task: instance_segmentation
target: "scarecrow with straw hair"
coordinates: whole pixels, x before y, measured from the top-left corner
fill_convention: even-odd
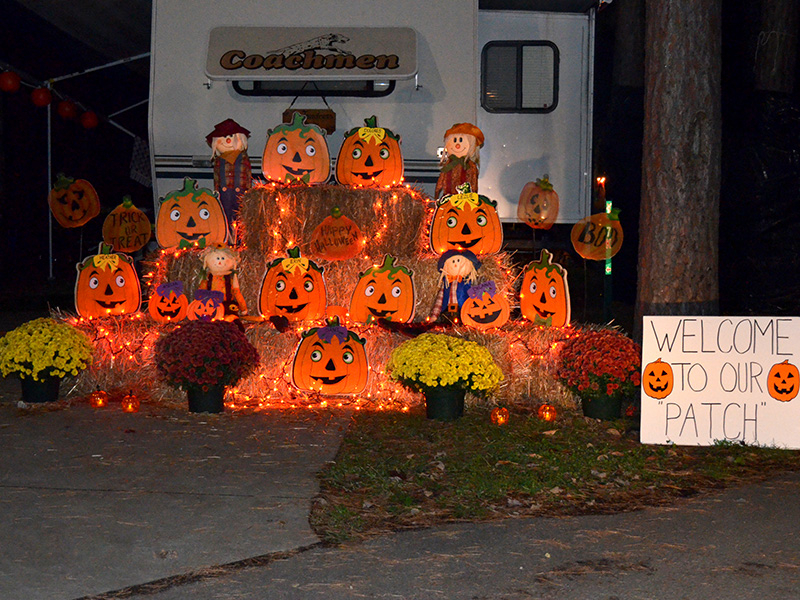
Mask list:
[[[440,160],[440,174],[435,189],[434,198],[437,199],[445,195],[458,194],[457,187],[465,183],[470,183],[472,192],[478,192],[479,152],[484,143],[484,136],[482,131],[476,126],[470,123],[457,123],[445,132],[444,139],[445,147]]]
[[[440,272],[439,282],[440,289],[434,304],[429,320],[433,322],[442,317],[454,322],[459,316],[461,307],[468,297],[468,289],[477,282],[477,269],[482,265],[474,253],[468,250],[447,250],[438,260],[437,267]]]
[[[215,187],[231,229],[238,214],[239,204],[239,196],[250,189],[252,181],[251,164],[247,154],[249,131],[232,119],[226,119],[216,125],[213,131],[206,136],[206,142],[211,148]],[[232,230],[229,238],[233,240]]]

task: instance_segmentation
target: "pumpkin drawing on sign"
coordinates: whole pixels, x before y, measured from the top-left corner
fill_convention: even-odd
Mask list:
[[[355,222],[343,215],[338,207],[333,207],[331,215],[325,218],[313,231],[309,245],[309,253],[313,256],[328,260],[345,260],[357,256],[363,248],[366,242],[363,234]]]
[[[462,323],[466,326],[482,330],[502,327],[508,321],[510,313],[509,302],[503,293],[497,293],[495,281],[490,281],[471,286],[467,293],[467,298],[461,307],[460,316]]]
[[[352,296],[349,312],[352,319],[357,322],[365,323],[378,318],[382,318],[390,321],[405,323],[412,320],[415,310],[415,293],[412,272],[403,266],[395,265],[395,256],[385,255],[382,264],[371,267],[361,274]]]
[[[227,237],[228,229],[227,219],[216,193],[206,188],[198,188],[197,181],[187,177],[181,190],[171,192],[161,199],[156,224],[156,238],[162,248],[204,247],[216,243],[224,243]]]
[[[100,213],[100,205],[98,195],[92,184],[83,179],[76,179],[67,177],[63,174],[59,174],[55,184],[48,196],[48,203],[54,218],[62,227],[69,228],[79,227],[85,224]]]
[[[295,355],[292,366],[292,384],[302,391],[317,392],[327,395],[356,394],[364,390],[368,381],[369,369],[365,346],[366,340],[339,324],[339,319],[334,317],[325,327],[314,328],[304,333]]]
[[[306,116],[296,111],[291,124],[282,124],[268,131],[268,136],[262,159],[262,172],[267,179],[286,182],[299,181],[311,184],[327,182],[330,174],[330,155],[324,131],[315,124],[306,124]]]
[[[152,230],[150,221],[145,213],[133,205],[131,197],[126,195],[121,204],[111,211],[104,221],[102,231],[104,242],[118,252],[133,253],[145,246],[150,239]]]
[[[339,183],[345,185],[380,186],[389,186],[402,183],[404,168],[402,153],[400,148],[401,138],[390,130],[377,126],[377,117],[371,116],[365,120],[365,127],[356,127],[346,133],[336,161],[336,178]]]
[[[155,292],[149,297],[148,306],[148,311],[151,317],[158,323],[164,323],[183,320],[187,315],[189,302],[184,293],[183,284],[181,281],[170,282],[164,283],[156,287]]]
[[[551,262],[552,254],[544,248],[541,253],[539,261],[531,263],[525,268],[520,294],[520,307],[523,317],[538,325],[561,327],[569,324],[571,315],[571,308],[567,276],[567,271],[559,264]]]
[[[520,220],[535,229],[550,229],[557,219],[559,210],[559,197],[546,175],[534,182],[528,182],[522,189],[518,202],[517,213]]]
[[[192,321],[199,320],[204,321],[219,320],[223,320],[225,316],[224,309],[224,296],[223,292],[213,290],[199,289],[195,291],[194,299],[189,305],[187,309],[187,318]]]
[[[618,253],[623,241],[623,232],[619,218],[619,209],[613,207],[610,213],[598,213],[585,218],[574,225],[571,231],[571,241],[576,252],[585,259],[592,260],[604,260],[612,257]]]
[[[280,258],[273,261],[268,265],[260,292],[259,304],[261,315],[265,317],[282,316],[291,321],[313,320],[324,318],[327,300],[325,283],[323,277],[323,268],[307,258],[301,257],[299,247],[289,249],[287,258]]]
[[[674,383],[673,369],[669,363],[663,362],[660,358],[655,361],[650,363],[644,368],[641,380],[641,385],[646,395],[656,399],[661,399],[665,398],[672,392]]]
[[[469,250],[478,256],[500,252],[503,240],[503,230],[496,208],[496,203],[487,197],[472,192],[470,185],[466,183],[459,187],[459,194],[444,196],[439,200],[431,222],[430,237],[431,248],[439,255],[449,250]]]
[[[101,243],[98,253],[85,259],[77,265],[78,275],[74,292],[76,310],[83,318],[93,318],[135,313],[139,310],[141,303],[141,292],[139,280],[131,258],[125,254],[112,253],[109,247]]]
[[[790,401],[796,397],[800,388],[800,372],[795,364],[789,363],[787,359],[780,363],[773,365],[768,373],[767,382],[768,392],[771,397],[779,401],[786,402]]]

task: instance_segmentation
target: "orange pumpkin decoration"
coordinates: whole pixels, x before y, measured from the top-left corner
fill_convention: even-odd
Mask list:
[[[400,148],[401,138],[389,129],[377,127],[377,117],[371,116],[365,120],[365,127],[356,127],[346,133],[336,161],[336,179],[342,185],[386,186],[400,184],[403,178],[404,168],[402,153]]]
[[[79,315],[85,318],[92,318],[135,313],[139,310],[141,303],[141,292],[139,280],[133,265],[133,260],[127,255],[110,252],[110,248],[101,243],[98,253],[85,259],[76,266],[78,273],[74,293],[76,309]]]
[[[330,174],[330,156],[325,134],[318,125],[306,124],[306,116],[296,111],[291,124],[282,124],[268,131],[267,140],[262,159],[262,172],[267,179],[289,182],[300,181],[311,184],[327,182]]]
[[[771,397],[782,402],[786,402],[790,401],[796,397],[800,388],[800,372],[795,364],[789,363],[788,359],[780,363],[773,365],[768,373],[767,382],[768,392]]]
[[[619,217],[619,209],[613,207],[609,213],[598,213],[585,218],[574,225],[571,231],[571,241],[576,252],[585,259],[592,260],[604,260],[612,257],[618,253],[623,241],[623,233]]]
[[[546,176],[533,182],[529,182],[523,187],[518,201],[517,212],[519,220],[527,224],[534,229],[550,229],[557,219],[559,210],[559,198],[552,185]]]
[[[110,212],[103,224],[102,233],[104,242],[118,252],[133,253],[145,246],[150,239],[152,230],[151,224],[146,214],[133,205],[131,197],[127,195],[123,197],[123,202]]]
[[[156,238],[162,248],[204,247],[216,243],[225,243],[228,232],[228,225],[224,211],[216,193],[206,188],[199,188],[196,180],[186,177],[182,189],[171,192],[161,199],[156,224]]]
[[[309,245],[309,252],[312,256],[331,261],[348,259],[357,256],[362,250],[366,242],[363,234],[355,222],[343,215],[338,207],[333,207],[331,215],[325,218],[313,231]]]
[[[523,317],[538,325],[560,327],[568,325],[570,321],[571,306],[567,278],[567,271],[561,265],[551,262],[552,254],[543,248],[539,260],[526,266],[520,293],[520,307]]]
[[[291,248],[288,252],[288,258],[276,259],[269,264],[261,287],[259,302],[261,315],[268,318],[274,316],[284,316],[290,321],[314,320],[324,318],[327,300],[325,283],[323,277],[323,268],[307,258],[301,258],[299,248]]]
[[[140,407],[140,401],[136,395],[131,391],[123,397],[121,403],[121,407],[124,412],[131,413],[138,412]]]
[[[504,407],[494,407],[490,413],[490,418],[493,424],[500,426],[504,425],[509,421],[510,415],[508,409]]]
[[[349,312],[352,319],[357,322],[365,323],[378,318],[382,318],[390,321],[405,323],[412,320],[415,309],[415,291],[412,277],[413,273],[403,266],[395,266],[395,257],[386,254],[381,265],[371,267],[361,274],[352,296]]]
[[[641,385],[646,395],[656,399],[662,399],[668,396],[672,392],[674,383],[673,369],[669,363],[663,362],[660,358],[655,361],[648,364],[643,371],[641,381]]]
[[[80,227],[100,213],[100,205],[98,195],[92,184],[83,179],[68,178],[63,174],[59,174],[55,184],[48,196],[48,203],[54,218],[62,227],[69,228]]]
[[[339,325],[338,319],[334,318],[325,327],[314,328],[303,334],[302,339],[297,349],[292,366],[292,384],[302,391],[317,392],[327,395],[358,394],[364,390],[368,381],[369,369],[364,340],[355,333]]]
[[[510,313],[510,307],[507,299],[503,293],[498,293],[494,281],[484,283],[471,286],[467,292],[468,297],[461,306],[460,317],[464,325],[482,330],[502,327],[508,321]]]
[[[195,291],[194,300],[188,305],[186,316],[188,320],[201,320],[205,321],[212,320],[223,320],[225,316],[224,311],[224,296],[223,292],[212,290],[199,289]]]
[[[100,408],[105,407],[108,403],[109,399],[109,395],[107,392],[97,389],[90,393],[88,398],[90,405],[96,408]]]
[[[538,408],[537,413],[538,418],[546,422],[551,422],[556,420],[557,416],[557,412],[556,407],[550,404],[544,403]]]
[[[484,196],[471,192],[471,186],[467,183],[457,188],[461,193],[444,196],[439,200],[431,222],[430,233],[431,248],[439,255],[449,250],[469,250],[478,255],[500,252],[503,240],[503,230],[496,208],[497,203]]]
[[[155,291],[150,297],[148,303],[148,311],[151,317],[158,323],[163,323],[179,321],[187,317],[189,301],[183,292],[183,283],[179,281],[163,283],[157,287]]]

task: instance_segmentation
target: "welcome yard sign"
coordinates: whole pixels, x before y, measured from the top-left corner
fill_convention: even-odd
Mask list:
[[[641,407],[641,443],[692,445],[711,445],[719,441],[742,442],[750,445],[800,448],[800,372],[800,317],[705,317],[653,316],[643,320]]]

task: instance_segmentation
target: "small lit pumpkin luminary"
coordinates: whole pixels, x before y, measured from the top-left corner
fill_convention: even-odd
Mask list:
[[[121,405],[123,412],[131,413],[138,412],[140,407],[140,401],[136,395],[131,391],[122,398]]]
[[[187,315],[189,302],[183,291],[183,284],[180,280],[161,284],[156,289],[153,294],[149,297],[148,306],[148,311],[151,317],[158,323],[165,323],[183,320]]]
[[[510,415],[508,409],[504,407],[495,407],[490,414],[490,418],[493,424],[500,426],[504,425],[509,421]]]
[[[483,330],[502,327],[508,321],[510,313],[509,303],[504,293],[497,291],[494,281],[489,281],[484,283],[471,286],[467,293],[468,297],[462,305],[460,312],[460,319],[465,326]]]
[[[161,248],[203,247],[217,243],[225,243],[228,233],[227,218],[216,193],[206,188],[199,188],[196,180],[186,177],[182,189],[171,192],[161,199],[156,222],[156,238]]]
[[[360,185],[368,187],[399,185],[403,180],[404,166],[402,154],[400,147],[401,138],[390,130],[377,126],[377,117],[371,116],[365,120],[365,126],[353,128],[346,133],[336,161],[336,178],[339,183],[345,185]]]
[[[531,263],[525,267],[524,275],[520,292],[520,307],[523,317],[538,325],[561,327],[569,324],[571,308],[567,276],[567,271],[559,264],[551,262],[552,254],[544,248],[541,253],[539,261]]]
[[[557,412],[556,407],[548,403],[544,403],[538,408],[537,413],[538,418],[546,422],[551,422],[556,420],[557,416]]]
[[[306,118],[302,113],[294,112],[292,123],[282,124],[268,131],[266,144],[262,159],[262,172],[267,179],[287,182],[300,181],[311,184],[327,182],[330,174],[330,155],[324,131],[316,125],[305,123]]]
[[[327,301],[325,283],[323,277],[323,268],[307,258],[301,257],[299,248],[290,248],[288,252],[289,257],[276,259],[269,264],[261,287],[259,303],[261,315],[265,317],[282,316],[291,321],[313,320],[324,317]]]
[[[796,397],[800,388],[800,372],[795,364],[789,363],[788,359],[772,366],[768,374],[767,381],[768,392],[771,397],[777,400],[784,402],[790,401]]]
[[[56,183],[48,195],[48,203],[54,218],[62,227],[69,228],[79,227],[85,224],[100,213],[100,205],[98,195],[94,187],[87,180],[69,178],[59,173]]]
[[[461,193],[443,196],[438,202],[430,225],[430,242],[432,250],[440,255],[449,250],[469,250],[478,256],[500,252],[503,240],[503,230],[496,208],[497,203],[487,197],[471,192],[471,186],[467,183],[457,187]]]
[[[141,303],[141,291],[138,276],[133,266],[133,259],[125,254],[111,253],[109,248],[101,243],[98,253],[85,259],[77,265],[78,274],[74,292],[76,311],[85,319],[135,313],[139,310]]]
[[[302,391],[317,392],[325,395],[358,394],[364,390],[368,381],[369,369],[365,346],[366,341],[355,333],[340,325],[338,319],[334,318],[324,327],[311,329],[304,333],[295,355],[292,366],[292,384]]]
[[[403,266],[395,265],[395,257],[386,254],[381,265],[371,267],[361,274],[353,293],[350,305],[350,317],[357,322],[365,323],[373,319],[382,318],[390,321],[404,323],[412,320],[415,310],[415,293],[412,272]]]
[[[109,394],[103,390],[97,389],[90,393],[88,399],[91,406],[95,408],[100,408],[104,407],[108,404],[109,398]]]
[[[641,386],[647,396],[657,399],[661,399],[665,398],[672,392],[674,383],[674,377],[673,370],[670,364],[659,359],[648,364],[642,371]]]

